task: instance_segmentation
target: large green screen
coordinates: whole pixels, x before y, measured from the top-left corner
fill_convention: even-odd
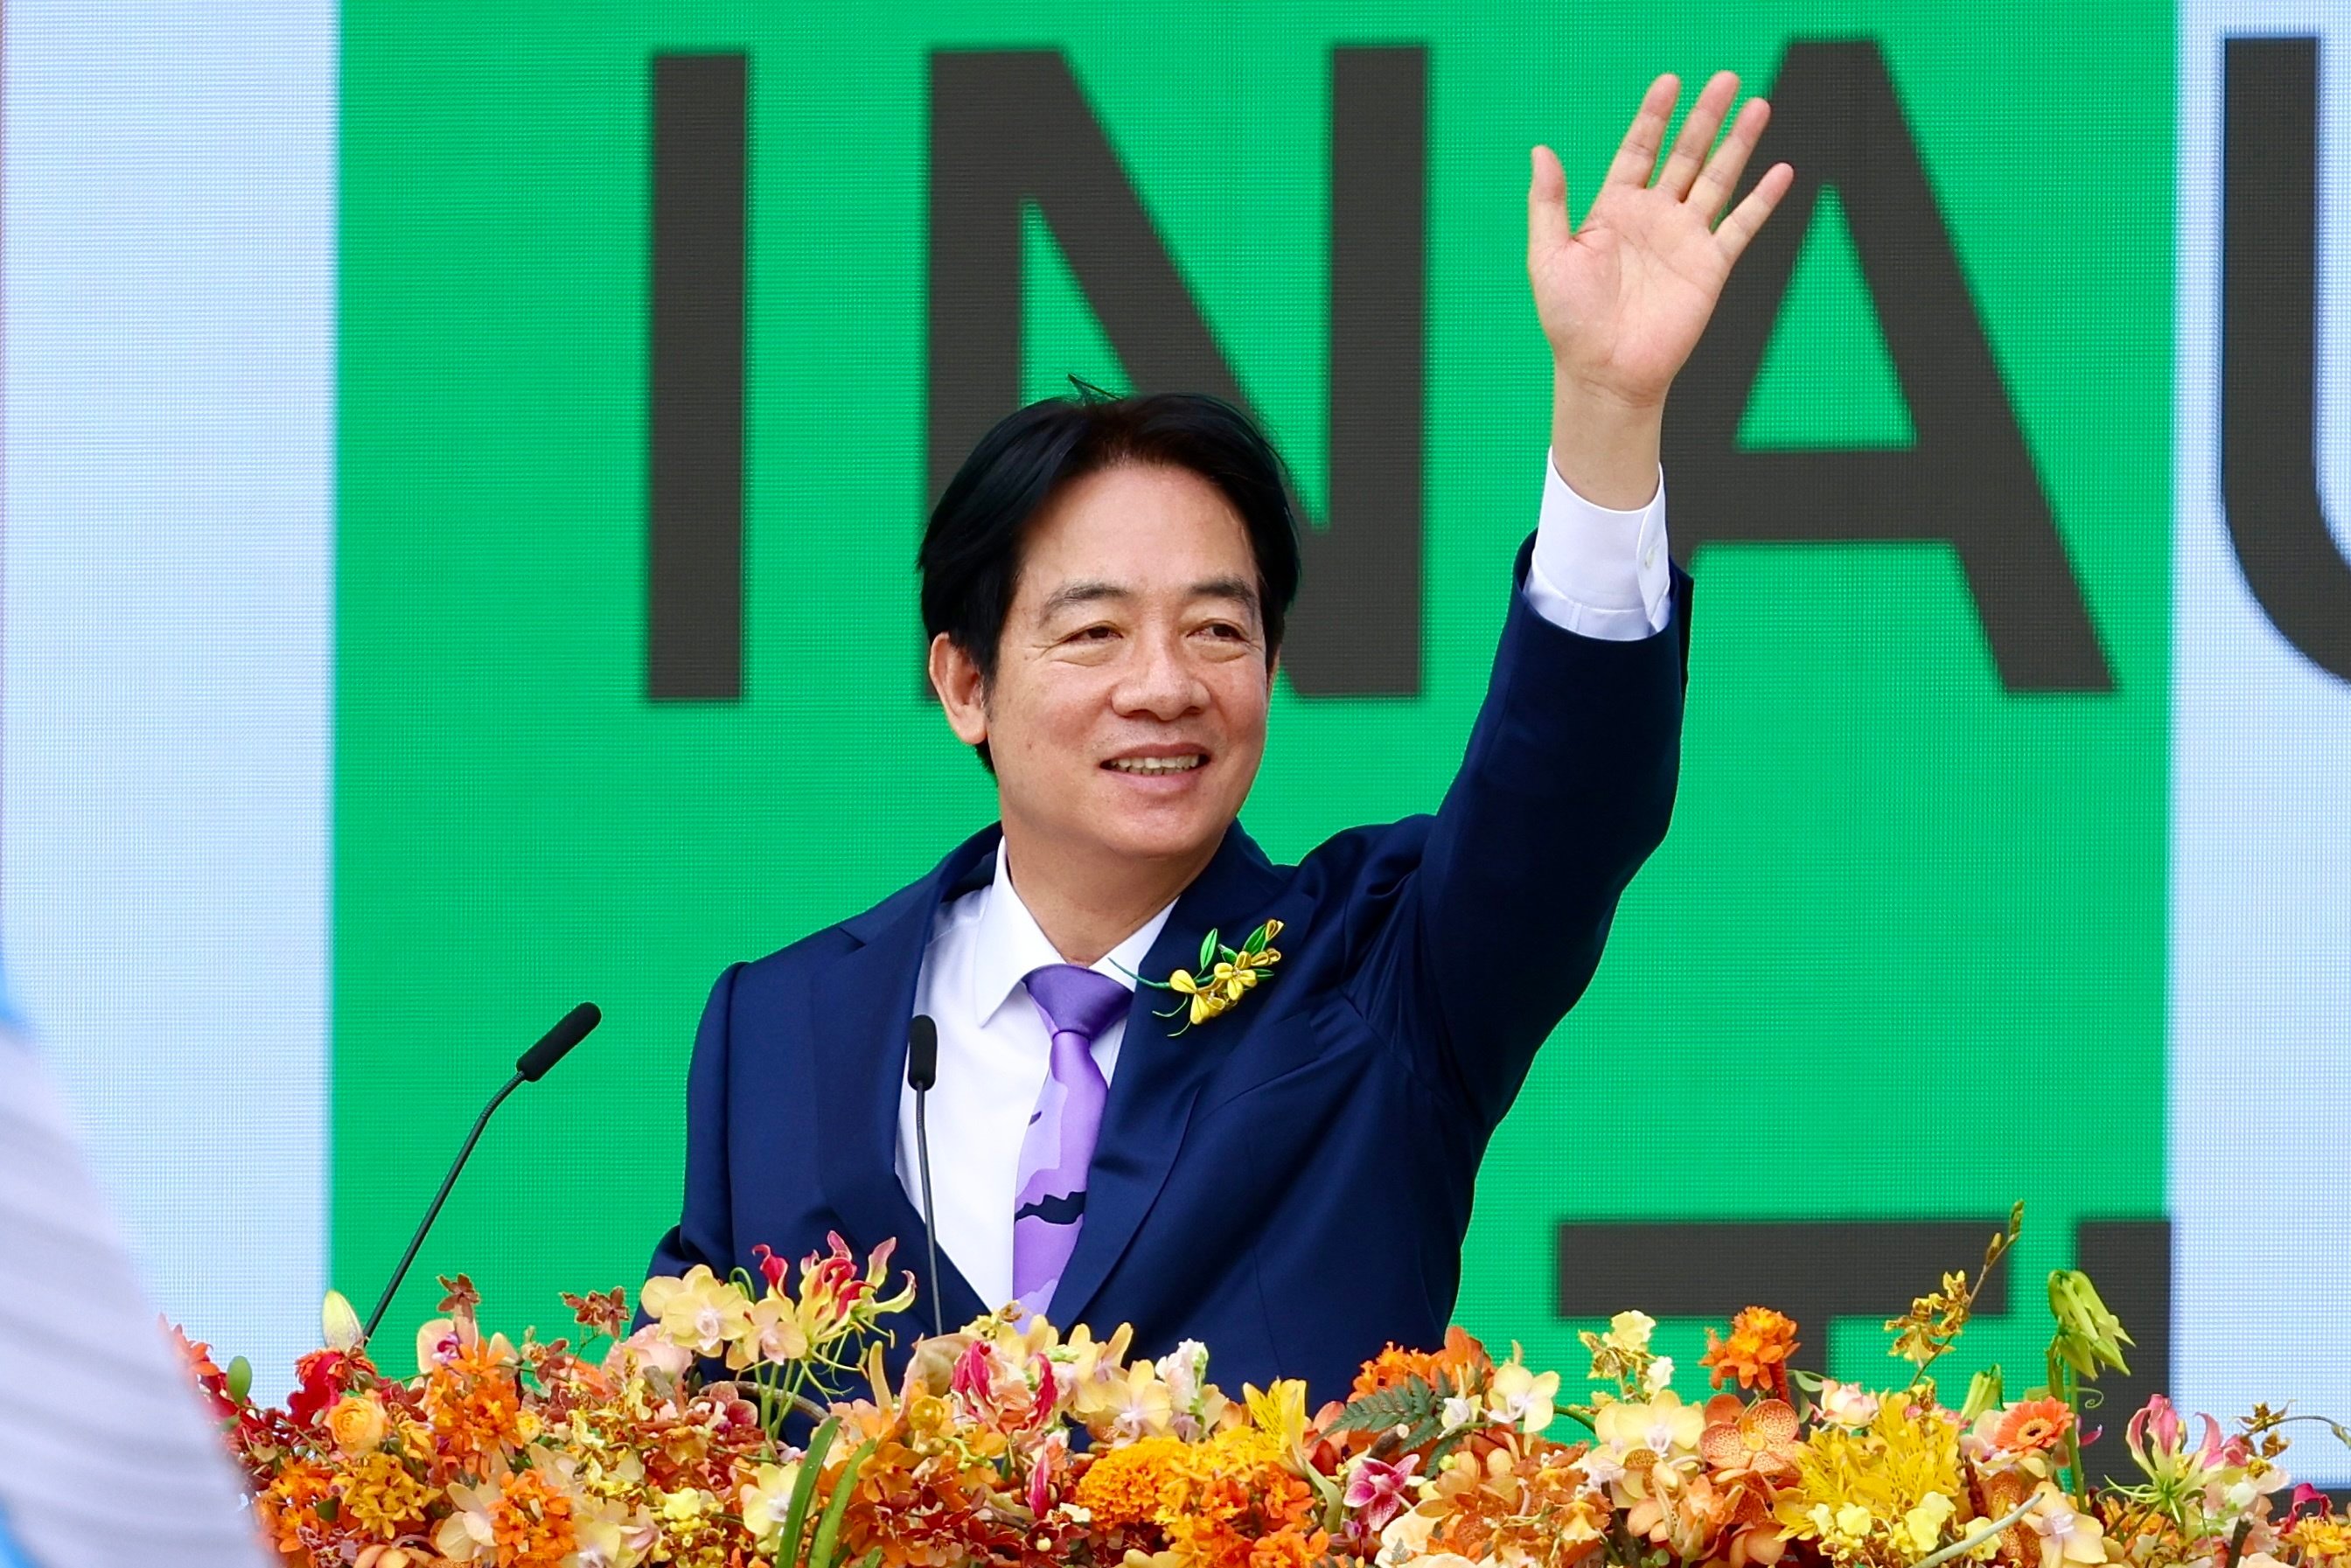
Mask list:
[[[1969,575],[1948,543],[1853,540],[1844,492],[1753,498],[1823,516],[1817,540],[1736,541],[1737,485],[1667,482],[1670,533],[1703,536],[1682,789],[1670,838],[1628,894],[1597,982],[1550,1045],[1485,1163],[1458,1318],[1558,1366],[1610,1281],[1561,1291],[1562,1223],[1987,1218],[2030,1202],[2019,1281],[2074,1257],[2077,1222],[2161,1216],[2173,22],[2168,6],[1943,4],[1166,5],[474,5],[352,0],[343,19],[334,920],[334,1281],[371,1294],[480,1101],[544,1023],[584,996],[604,1005],[605,1030],[489,1133],[418,1272],[472,1270],[497,1322],[559,1324],[558,1290],[633,1281],[678,1202],[683,1071],[701,999],[717,971],[878,901],[994,815],[988,781],[915,688],[913,552],[926,499],[929,99],[935,50],[1060,50],[1237,381],[1281,440],[1316,517],[1328,517],[1332,57],[1339,47],[1421,47],[1427,80],[1421,668],[1412,694],[1277,695],[1267,762],[1243,821],[1285,860],[1342,827],[1433,808],[1459,758],[1540,492],[1549,372],[1522,275],[1527,146],[1559,147],[1579,214],[1651,72],[1733,68],[1766,92],[1792,47],[1867,41],[1885,69],[2110,678],[2103,686],[2018,681],[1987,642],[1985,601],[2046,569],[2022,559]],[[656,701],[647,679],[655,57],[739,52],[747,81],[741,696]],[[1881,329],[1886,294],[1907,280],[1871,258],[1872,208],[1832,184],[1809,218],[1723,473],[1739,453],[1898,453],[1935,442],[1919,390],[1956,369]],[[1026,222],[1021,384],[1042,394],[1071,372],[1125,385],[1131,371],[1040,210]],[[1804,1335],[1833,1368],[1875,1374],[1885,1301]],[[1991,1322],[1970,1352],[2026,1362],[2033,1332]],[[429,1285],[403,1294],[395,1340],[433,1307]],[[1680,1321],[1661,1345],[1695,1363],[1698,1324]],[[1853,169],[1885,154],[1856,120]]]

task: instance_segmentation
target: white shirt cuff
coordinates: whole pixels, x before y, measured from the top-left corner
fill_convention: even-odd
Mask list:
[[[1580,496],[1563,480],[1547,452],[1544,489],[1538,529],[1524,591],[1531,606],[1548,622],[1580,634],[1604,640],[1636,641],[1664,629],[1669,618],[1671,591],[1670,562],[1665,527],[1665,493],[1661,468],[1656,495],[1642,509],[1627,511],[1601,507]]]

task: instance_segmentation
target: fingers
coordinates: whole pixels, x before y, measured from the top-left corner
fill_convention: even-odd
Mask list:
[[[1739,89],[1739,78],[1728,70],[1717,72],[1703,89],[1683,125],[1673,150],[1656,183],[1677,199],[1687,196]]]
[[[1753,98],[1740,108],[1729,135],[1706,163],[1688,193],[1687,201],[1704,214],[1709,224],[1720,216],[1771,116],[1767,101]]]
[[[1603,183],[1646,188],[1656,170],[1667,126],[1679,94],[1679,79],[1668,72],[1656,78],[1649,87]]]
[[[1528,239],[1530,260],[1572,244],[1573,233],[1566,208],[1567,192],[1563,169],[1553,151],[1540,144],[1531,151],[1531,176],[1529,193]]]
[[[1744,199],[1726,216],[1714,233],[1727,262],[1735,263],[1793,183],[1794,172],[1790,164],[1779,163],[1771,167]]]

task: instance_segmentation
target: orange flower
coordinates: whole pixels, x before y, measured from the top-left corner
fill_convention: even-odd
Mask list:
[[[1169,1515],[1166,1497],[1188,1450],[1185,1442],[1171,1437],[1146,1437],[1124,1447],[1097,1451],[1077,1484],[1076,1501],[1090,1511],[1096,1523],[1108,1528],[1144,1524],[1164,1526]]]
[[[2072,1413],[2065,1403],[2053,1397],[2019,1402],[2005,1411],[1994,1431],[1992,1439],[1996,1448],[2019,1454],[2051,1450],[2063,1437],[2072,1423]]]
[[[1449,1458],[1435,1480],[1434,1494],[1442,1500],[1443,1511],[1428,1542],[1430,1549],[1470,1559],[1566,1568],[1601,1548],[1611,1518],[1606,1490],[1589,1488],[1575,1449],[1537,1441],[1521,1453],[1501,1445],[1482,1451],[1475,1441]]]
[[[1467,1389],[1480,1372],[1490,1372],[1493,1364],[1483,1344],[1457,1324],[1448,1328],[1445,1347],[1436,1353],[1404,1350],[1391,1342],[1374,1360],[1365,1363],[1353,1382],[1351,1397],[1359,1397],[1401,1385],[1416,1375],[1440,1391]]]
[[[496,1563],[503,1568],[559,1568],[577,1547],[570,1499],[533,1470],[513,1477],[505,1488],[492,1515]]]
[[[326,1418],[327,1430],[335,1446],[350,1458],[371,1453],[383,1443],[388,1427],[386,1412],[381,1401],[371,1396],[346,1395],[329,1412]]]
[[[317,1511],[318,1502],[332,1495],[331,1476],[325,1467],[311,1460],[298,1459],[288,1463],[256,1500],[270,1542],[280,1554],[298,1561],[309,1560],[303,1536],[306,1529],[317,1529],[322,1524]]]
[[[1712,1328],[1708,1330],[1708,1349],[1699,1363],[1711,1371],[1713,1386],[1719,1387],[1734,1376],[1742,1389],[1766,1388],[1784,1397],[1787,1391],[1786,1363],[1798,1345],[1795,1322],[1776,1311],[1750,1305],[1734,1318],[1729,1341],[1721,1340]]]
[[[453,1360],[432,1370],[423,1391],[424,1411],[442,1451],[461,1469],[481,1472],[486,1460],[524,1440],[520,1392],[513,1371],[490,1344],[478,1342],[464,1346]]]
[[[1288,1470],[1280,1441],[1251,1426],[1229,1429],[1196,1445],[1176,1445],[1182,1451],[1172,1456],[1172,1479],[1161,1493],[1169,1546],[1182,1568],[1302,1568],[1318,1560],[1328,1547],[1327,1533],[1312,1528],[1317,1500],[1309,1484]]]
[[[1401,1386],[1415,1376],[1434,1385],[1437,1377],[1435,1354],[1402,1349],[1391,1341],[1376,1357],[1364,1364],[1353,1383],[1352,1396],[1357,1398]]]
[[[1706,1408],[1710,1424],[1702,1431],[1698,1452],[1710,1469],[1742,1476],[1750,1472],[1765,1477],[1792,1473],[1802,1447],[1795,1440],[1800,1423],[1793,1408],[1782,1399],[1768,1398],[1740,1408],[1735,1397],[1724,1394],[1710,1401]]]

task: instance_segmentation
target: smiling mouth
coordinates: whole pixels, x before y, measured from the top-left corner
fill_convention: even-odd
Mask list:
[[[1207,759],[1205,756],[1196,754],[1179,757],[1113,758],[1102,765],[1108,769],[1142,776],[1162,776],[1193,771],[1205,765]]]

